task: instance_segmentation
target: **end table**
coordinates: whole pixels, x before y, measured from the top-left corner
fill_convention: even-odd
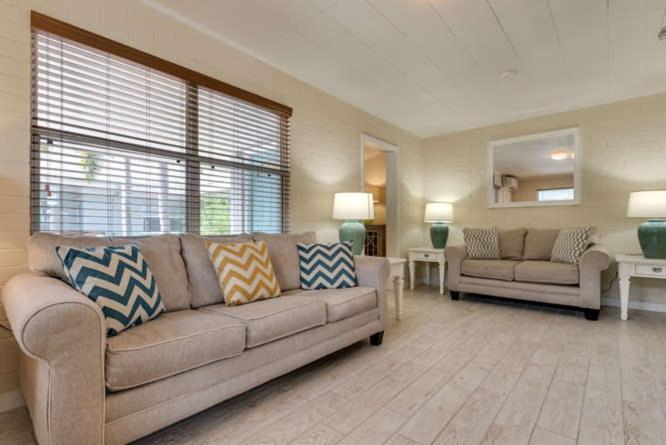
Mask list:
[[[393,282],[395,302],[395,316],[397,320],[401,320],[404,283],[404,266],[407,260],[400,258],[389,258],[386,259],[389,261],[391,269],[390,278]]]
[[[634,255],[618,254],[615,258],[619,265],[619,280],[621,307],[621,320],[627,320],[628,316],[628,309],[630,293],[630,284],[633,277],[655,278],[660,279],[666,279],[666,259],[654,259],[646,258],[641,255]]]
[[[440,294],[444,295],[444,280],[446,260],[444,254],[444,249],[438,249],[429,247],[408,248],[408,258],[410,277],[410,289],[413,290],[415,285],[415,262],[420,261],[425,263],[425,281],[429,286],[430,280],[430,263],[437,263],[439,267],[439,290]]]

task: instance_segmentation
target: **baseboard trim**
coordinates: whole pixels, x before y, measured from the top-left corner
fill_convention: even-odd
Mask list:
[[[649,311],[654,312],[661,312],[666,313],[666,304],[659,303],[655,303],[639,301],[632,301],[630,298],[628,308],[633,309]],[[616,298],[610,298],[606,297],[601,299],[601,303],[603,306],[620,307],[620,300]]]
[[[25,405],[25,402],[19,388],[14,390],[0,394],[0,412],[8,411],[19,407]]]

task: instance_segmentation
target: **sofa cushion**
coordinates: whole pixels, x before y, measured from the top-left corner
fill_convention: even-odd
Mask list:
[[[523,260],[541,260],[550,261],[552,250],[556,239],[560,231],[559,229],[537,229],[529,228],[525,238],[525,244],[523,256]]]
[[[151,270],[160,289],[163,302],[167,311],[190,309],[190,294],[186,269],[181,254],[181,245],[177,235],[164,235],[134,239],[101,237],[60,235],[45,233],[35,233],[28,242],[29,267],[33,271],[46,273],[68,281],[67,277],[55,251],[55,246],[66,246],[79,248],[136,244],[144,256]]]
[[[467,259],[462,262],[461,271],[462,275],[510,281],[514,280],[514,268],[520,261],[506,260],[475,260]]]
[[[264,241],[246,243],[222,244],[207,240],[206,243],[211,260],[214,265],[219,284],[223,294],[226,305],[238,305],[250,303],[265,299],[279,297],[281,293],[280,288],[271,263],[266,245]]]
[[[238,306],[228,306],[221,304],[203,307],[199,310],[220,313],[236,319],[246,325],[246,344],[248,348],[255,347],[326,323],[326,304],[319,299],[303,295],[291,295],[280,298],[265,300]]]
[[[117,336],[108,338],[106,350],[105,376],[107,388],[114,391],[134,387],[204,365],[208,363],[240,354],[245,349],[245,325],[238,320],[216,313],[188,309],[167,313],[149,323],[124,331]]]
[[[559,263],[555,263],[548,261],[523,261],[514,268],[515,281],[537,283],[571,285],[579,284],[579,271],[577,266],[572,264]]]
[[[296,294],[301,295],[310,296],[321,300],[326,304],[327,314],[327,322],[332,323],[373,309],[377,307],[377,297],[375,289],[371,287],[358,286],[353,288],[339,289],[303,290]]]
[[[501,259],[516,260],[521,260],[523,255],[526,230],[525,228],[518,228],[520,229],[506,230],[500,230],[499,235],[500,253]]]
[[[124,330],[151,320],[166,312],[158,286],[145,258],[136,245],[125,245],[116,247],[77,248],[65,246],[56,246],[56,251],[72,286],[97,304],[104,315],[106,332],[106,336],[114,336]]]
[[[575,306],[580,306],[580,289],[575,286],[567,286],[542,283],[510,282],[472,277],[461,277],[459,284],[459,290],[464,292],[530,301],[537,301],[552,304]]]
[[[202,237],[194,234],[184,234],[180,236],[182,248],[182,255],[188,276],[191,296],[191,307],[196,308],[208,305],[220,303],[224,301],[223,295],[217,279],[214,267],[209,257],[206,245],[206,240],[214,241],[221,244],[232,243],[244,243],[252,241],[252,237],[248,234],[213,236]]]
[[[360,336],[367,337],[380,330],[378,309],[374,309],[358,315],[293,335],[258,347],[245,350],[241,355],[218,361],[127,391],[114,392],[107,394],[105,406],[106,422],[117,426],[127,419],[134,420],[137,415],[159,407],[170,410],[174,401],[187,401],[205,399],[215,403],[256,386],[260,383],[286,373],[318,358],[332,353],[358,340]],[[341,373],[332,376],[333,380],[350,378],[348,374]],[[226,442],[221,438],[217,443],[221,445]]]
[[[251,235],[255,241],[265,241],[268,247],[269,255],[282,291],[300,288],[300,262],[297,247],[297,243],[313,244],[317,242],[315,232],[308,232],[301,234],[278,234],[262,233],[258,232]]]

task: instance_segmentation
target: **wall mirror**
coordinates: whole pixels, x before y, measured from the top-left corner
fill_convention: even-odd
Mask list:
[[[488,145],[488,199],[489,207],[512,207],[570,205],[580,204],[581,188],[581,152],[579,128],[561,130],[508,139],[491,141]]]

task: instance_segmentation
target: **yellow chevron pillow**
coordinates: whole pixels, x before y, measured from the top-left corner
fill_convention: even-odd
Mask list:
[[[266,242],[248,243],[222,244],[206,240],[209,256],[214,266],[218,280],[226,305],[239,305],[270,298],[279,297],[281,293],[280,288],[269,257]]]

